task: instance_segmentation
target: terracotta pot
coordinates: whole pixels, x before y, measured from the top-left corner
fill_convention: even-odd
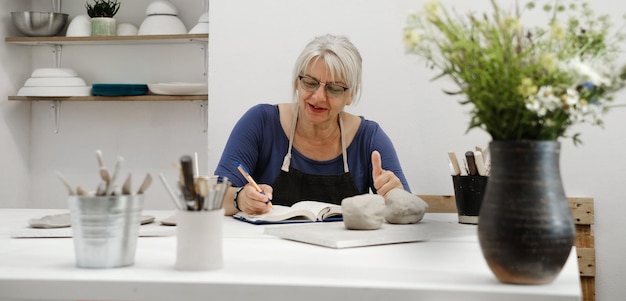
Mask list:
[[[491,161],[491,172],[481,208],[478,228],[479,240],[482,252],[490,268],[500,282],[515,284],[544,284],[552,282],[559,274],[571,251],[575,238],[575,226],[561,180],[559,164],[560,152],[560,143],[555,141],[494,141],[490,143]]]

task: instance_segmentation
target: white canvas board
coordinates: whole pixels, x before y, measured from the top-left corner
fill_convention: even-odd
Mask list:
[[[350,230],[346,229],[343,222],[314,223],[300,224],[294,224],[266,227],[264,233],[286,239],[333,248],[346,248],[388,244],[403,243],[423,241],[429,239],[431,226],[437,222],[423,221],[416,224],[401,225],[384,223],[379,229],[373,230]]]

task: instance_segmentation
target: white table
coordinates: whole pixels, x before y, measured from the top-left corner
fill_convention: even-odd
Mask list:
[[[75,267],[72,238],[42,238],[22,239],[10,238],[11,231],[26,227],[28,219],[66,211],[62,210],[22,209],[1,209],[0,214],[0,300],[140,300],[144,301],[187,300],[356,300],[456,300],[471,301],[504,300],[508,301],[525,300],[581,300],[581,290],[574,248],[560,276],[552,284],[534,286],[500,284],[488,268],[482,256],[476,236],[476,226],[457,224],[455,214],[427,214],[424,220],[441,222],[443,230],[429,241],[410,243],[343,249],[334,249],[286,240],[263,234],[264,226],[253,225],[224,217],[224,268],[212,271],[192,272],[174,270],[176,243],[175,237],[140,237],[134,266],[111,269],[83,269]],[[158,220],[171,216],[173,211],[146,211],[145,214],[154,215]]]

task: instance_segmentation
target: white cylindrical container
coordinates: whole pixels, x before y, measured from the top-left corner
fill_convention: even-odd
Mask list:
[[[177,247],[175,268],[179,270],[205,270],[218,269],[223,267],[222,225],[224,217],[224,208],[219,210],[201,211],[192,211],[178,210],[176,215],[177,235]]]

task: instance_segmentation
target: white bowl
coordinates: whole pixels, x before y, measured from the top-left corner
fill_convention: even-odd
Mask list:
[[[82,87],[23,87],[18,91],[17,95],[20,96],[83,96],[91,96],[91,86],[84,86]]]
[[[75,70],[67,68],[39,68],[37,69],[36,69],[32,72],[31,77],[74,77],[78,76],[77,72]]]
[[[153,15],[175,15],[179,14],[177,9],[170,1],[166,0],[156,0],[154,1],[153,1],[147,6],[146,11],[146,15],[150,16]]]
[[[196,34],[209,33],[209,23],[197,23],[189,32],[189,34]]]
[[[47,87],[62,86],[66,87],[73,86],[87,86],[86,82],[80,77],[31,77],[25,82],[24,87]]]
[[[73,18],[68,27],[66,31],[66,36],[70,37],[73,36],[91,36],[91,21],[89,15],[78,15]]]
[[[177,16],[165,15],[151,15],[144,20],[140,26],[138,31],[138,35],[156,35],[179,34],[187,34],[187,30],[184,24]]]
[[[137,35],[138,31],[138,29],[135,25],[128,23],[122,23],[117,25],[117,35],[120,36],[130,36]]]
[[[198,20],[198,23],[208,23],[209,21],[209,14],[208,12],[204,12],[206,13],[202,14]]]

